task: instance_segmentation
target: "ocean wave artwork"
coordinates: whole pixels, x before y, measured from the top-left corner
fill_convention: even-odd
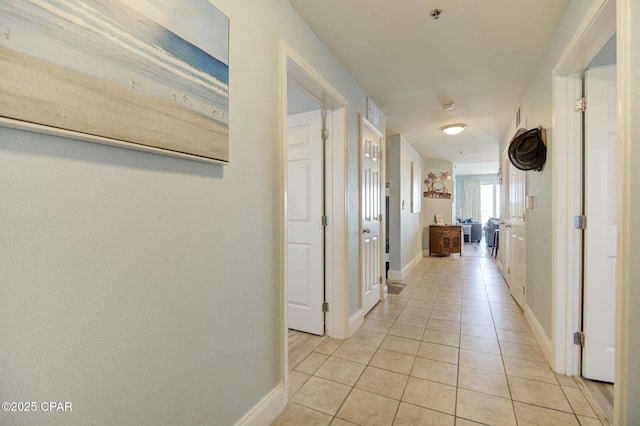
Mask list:
[[[145,147],[225,162],[229,162],[229,78],[228,49],[229,19],[207,0],[138,0],[134,2],[111,0],[0,0],[0,117],[123,142],[139,149]]]

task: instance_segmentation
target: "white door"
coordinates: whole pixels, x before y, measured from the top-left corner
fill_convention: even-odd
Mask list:
[[[586,378],[609,382],[614,382],[615,350],[616,265],[617,225],[620,181],[618,163],[617,134],[616,68],[615,65],[587,70],[585,77],[585,96],[588,104],[585,113],[585,214],[587,218],[587,227],[584,234],[584,290],[583,311],[585,342],[583,349],[583,374]]]
[[[317,111],[288,116],[287,161],[287,229],[288,233],[287,254],[288,305],[288,328],[320,335],[324,335],[324,315],[322,307],[324,299],[324,268],[323,251],[324,233],[322,221],[323,209],[323,169],[322,111]]]
[[[361,126],[361,255],[361,272],[363,313],[366,314],[381,299],[382,281],[382,262],[384,246],[382,241],[383,233],[381,232],[382,212],[381,204],[382,200],[382,169],[381,165],[383,153],[383,143],[382,134],[370,123],[362,117]]]
[[[508,164],[508,169],[509,177],[508,181],[509,189],[509,212],[505,227],[508,251],[507,280],[512,296],[523,310],[526,305],[526,275],[527,261],[526,238],[525,215],[526,181],[526,176],[524,171],[518,169],[510,164]]]

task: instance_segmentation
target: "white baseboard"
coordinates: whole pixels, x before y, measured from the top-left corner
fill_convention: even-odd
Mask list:
[[[388,273],[388,279],[390,280],[401,281],[402,279],[402,273],[401,271],[393,270],[389,270]]]
[[[524,310],[524,316],[531,329],[533,334],[537,341],[549,365],[553,366],[553,352],[551,339],[547,335],[541,325],[538,321],[535,315],[527,304]]]
[[[234,426],[270,426],[273,422],[284,409],[287,403],[286,394],[283,383],[281,383],[271,391],[256,405],[239,420]]]
[[[346,337],[351,337],[364,323],[364,317],[362,309],[359,309],[357,312],[352,315],[349,319],[349,336]]]
[[[402,271],[403,275],[403,279],[407,276],[412,269],[422,260],[424,256],[422,252],[420,252],[416,254],[416,255],[403,269]]]
[[[411,270],[425,257],[423,252],[419,252],[401,271],[395,270],[388,270],[388,279],[391,280],[400,281],[404,280]]]
[[[506,282],[504,267],[500,259],[496,259],[496,263],[495,261],[498,270],[505,281]]]

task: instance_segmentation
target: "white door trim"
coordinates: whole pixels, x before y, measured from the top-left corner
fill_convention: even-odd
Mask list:
[[[556,216],[552,223],[552,274],[553,278],[552,311],[552,332],[553,356],[550,362],[557,373],[576,376],[580,371],[580,348],[573,344],[572,333],[581,329],[580,300],[581,284],[581,234],[574,227],[574,216],[580,214],[582,195],[581,185],[582,175],[581,152],[581,124],[579,115],[575,111],[574,101],[582,94],[580,75],[554,76],[554,108],[553,141],[566,141],[568,142],[555,144],[552,151],[553,159],[552,186],[552,211],[556,212]]]
[[[602,0],[595,3],[587,13],[553,70],[553,122],[552,143],[558,141],[553,145],[552,202],[552,211],[556,212],[552,227],[552,292],[552,337],[553,351],[552,368],[560,374],[580,375],[580,348],[573,344],[572,334],[580,329],[581,307],[580,303],[581,283],[581,237],[574,227],[574,216],[581,213],[581,179],[581,124],[574,108],[575,99],[581,96],[581,85],[578,74],[584,69],[616,30],[615,13],[615,0]]]
[[[327,144],[325,163],[326,178],[325,183],[325,209],[329,217],[329,224],[326,229],[325,285],[326,297],[330,307],[326,317],[326,335],[337,338],[346,338],[349,334],[348,295],[348,234],[347,230],[348,210],[347,163],[348,137],[348,101],[300,55],[289,46],[286,42],[282,41],[280,47],[280,124],[279,129],[280,143],[279,164],[277,164],[279,175],[278,223],[280,227],[280,238],[278,243],[279,267],[278,276],[280,284],[281,299],[280,308],[282,361],[281,368],[282,380],[286,390],[288,383],[287,275],[287,241],[286,190],[287,178],[286,174],[287,154],[286,136],[287,132],[287,85],[290,74],[288,68],[289,60],[296,65],[290,72],[298,85],[327,109],[333,110],[332,121],[328,127],[330,132]]]
[[[637,197],[638,189],[637,180],[631,180],[632,160],[638,157],[637,153],[631,154],[632,139],[637,139],[639,131],[637,120],[638,91],[637,76],[639,64],[636,50],[640,32],[637,26],[640,19],[640,15],[636,0],[617,0],[616,5],[617,51],[617,79],[619,152],[621,156],[620,171],[622,178],[621,198],[622,202],[618,231],[618,250],[616,340],[619,344],[616,353],[616,364],[614,394],[614,424],[629,424],[637,421],[638,417],[637,403],[634,399],[633,390],[637,388],[637,383],[626,374],[631,370],[631,374],[637,373],[637,352],[633,353],[638,344],[637,333],[632,330],[637,326],[638,310],[632,305],[638,298],[631,290],[631,283],[636,284],[637,280],[633,272],[638,270],[637,265],[632,265],[630,259],[638,258],[631,254],[634,250],[631,244],[633,215],[637,208]]]

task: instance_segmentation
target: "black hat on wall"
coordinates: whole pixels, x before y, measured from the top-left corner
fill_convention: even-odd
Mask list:
[[[546,131],[541,127],[530,130],[522,128],[517,131],[509,146],[508,151],[510,162],[517,168],[521,170],[532,170],[541,171],[546,161]]]

